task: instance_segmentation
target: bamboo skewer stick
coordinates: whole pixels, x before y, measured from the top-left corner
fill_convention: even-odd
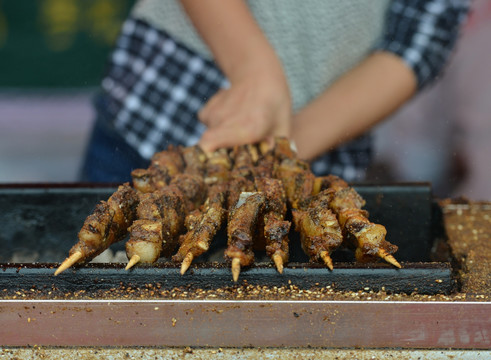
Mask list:
[[[377,256],[378,256],[383,259],[387,262],[393,265],[398,268],[402,268],[402,266],[400,264],[392,255],[388,254],[387,253],[384,249],[379,249]]]
[[[101,201],[95,208],[92,214],[86,218],[82,227],[78,234],[79,241],[72,247],[70,251],[71,255],[65,260],[55,272],[55,276],[80,261],[88,262],[106,249],[115,242],[122,240],[127,233],[127,228],[134,221],[135,210],[138,199],[134,190],[126,183],[118,187],[117,191],[112,194],[107,201]]]
[[[282,256],[278,254],[274,254],[272,258],[273,258],[273,260],[278,272],[281,274],[283,273],[284,266]]]
[[[241,268],[240,259],[238,258],[233,258],[231,268],[232,273],[234,282],[237,282],[239,277]]]
[[[333,269],[333,263],[331,258],[328,252],[326,251],[321,251],[320,256],[324,262],[327,267],[332,271]]]
[[[181,275],[185,275],[184,274],[188,269],[192,263],[194,257],[193,253],[189,252],[188,252],[182,262],[180,272]]]
[[[63,261],[63,262],[58,268],[55,272],[54,275],[56,276],[72,266],[80,260],[83,256],[82,252],[76,251],[78,252],[75,252]]]
[[[140,260],[141,259],[139,255],[135,254],[136,255],[133,255],[127,264],[125,268],[125,270],[128,270],[138,263]]]

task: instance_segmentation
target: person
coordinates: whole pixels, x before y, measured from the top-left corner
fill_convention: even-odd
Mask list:
[[[206,151],[285,136],[295,141],[299,157],[309,161],[315,174],[335,174],[349,181],[362,180],[371,159],[371,128],[396,110],[416,93],[432,82],[443,69],[457,41],[460,27],[470,7],[470,0],[380,0],[376,2],[313,0],[300,3],[294,0],[268,1],[254,0],[204,1],[182,0],[144,0],[137,3],[123,26],[95,101],[97,116],[87,150],[82,171],[82,180],[100,182],[119,182],[129,180],[131,169],[146,167],[152,155],[172,144],[188,146],[198,143]]]

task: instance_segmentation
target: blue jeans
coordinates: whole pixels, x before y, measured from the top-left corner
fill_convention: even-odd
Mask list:
[[[137,151],[128,145],[124,139],[113,129],[110,123],[105,117],[103,112],[99,110],[86,151],[80,174],[80,181],[85,182],[112,183],[122,183],[127,181],[131,181],[131,171],[138,168],[148,168],[149,161],[141,157]]]

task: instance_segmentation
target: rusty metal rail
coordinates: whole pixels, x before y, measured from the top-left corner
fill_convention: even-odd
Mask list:
[[[210,347],[308,347],[379,348],[416,348],[489,349],[491,345],[491,302],[406,302],[376,301],[272,301],[156,300],[131,301],[119,300],[68,300],[2,300],[0,304],[0,346],[26,346],[35,344],[42,346],[187,346]]]

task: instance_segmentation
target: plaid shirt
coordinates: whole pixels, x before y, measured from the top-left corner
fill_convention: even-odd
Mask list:
[[[144,22],[130,17],[124,24],[110,61],[108,71],[102,82],[103,99],[97,109],[113,125],[115,129],[143,158],[148,159],[156,152],[165,148],[170,144],[189,146],[197,142],[206,128],[197,120],[197,112],[219,89],[228,85],[227,79],[215,64],[177,42],[164,32],[156,29]],[[374,50],[384,50],[397,54],[416,73],[419,89],[431,82],[441,71],[453,48],[458,36],[460,26],[469,8],[469,0],[393,0],[389,8],[383,38],[375,45]],[[367,134],[323,155],[312,162],[312,170],[318,175],[331,173],[342,177],[348,181],[362,180],[371,158],[371,136]]]

